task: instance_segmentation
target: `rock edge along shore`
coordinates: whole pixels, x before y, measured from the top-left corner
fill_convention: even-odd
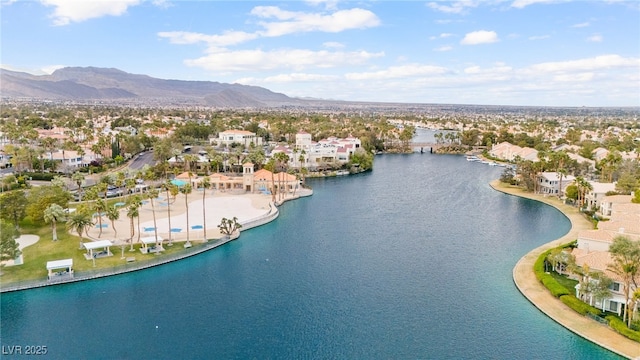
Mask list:
[[[519,291],[534,305],[541,311],[555,321],[576,334],[625,358],[640,360],[640,344],[623,336],[607,326],[590,319],[577,313],[553,296],[537,279],[533,270],[534,264],[540,254],[547,250],[577,239],[578,232],[594,228],[591,222],[575,208],[563,203],[555,197],[546,197],[526,192],[522,189],[502,184],[498,179],[489,184],[495,190],[507,194],[521,197],[541,202],[554,207],[563,213],[571,221],[571,228],[569,232],[560,238],[545,244],[529,252],[518,261],[513,270],[513,280]]]

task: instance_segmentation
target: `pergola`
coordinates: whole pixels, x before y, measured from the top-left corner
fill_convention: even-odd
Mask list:
[[[109,240],[100,240],[93,242],[83,243],[83,247],[87,250],[85,257],[88,261],[94,258],[110,256],[114,255],[110,251],[109,247],[114,244]],[[95,252],[93,251],[100,248],[103,248],[103,250],[99,252]]]
[[[73,259],[61,259],[63,260],[48,261],[46,267],[48,271],[48,280],[52,280],[65,278],[73,278],[73,268],[72,270],[73,263]],[[60,270],[62,271],[55,271]]]
[[[163,239],[159,236],[157,237],[157,241],[155,236],[151,236],[149,237],[144,237],[140,238],[141,244],[142,242],[142,248],[141,246],[140,251],[144,254],[146,254],[152,252],[159,252],[164,250],[162,246]],[[156,242],[160,245],[156,248],[155,246]]]

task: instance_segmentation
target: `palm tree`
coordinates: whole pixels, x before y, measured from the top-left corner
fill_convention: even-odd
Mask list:
[[[65,216],[66,214],[64,209],[59,205],[54,203],[50,205],[45,209],[44,214],[44,219],[45,223],[51,222],[52,224],[53,241],[58,241],[57,232],[57,222],[61,221],[65,221]]]
[[[85,175],[82,173],[78,171],[76,171],[71,177],[72,180],[76,183],[78,187],[79,201],[82,201],[82,193],[83,191],[81,186],[85,179]]]
[[[82,247],[83,239],[83,235],[89,227],[93,225],[92,218],[90,212],[83,209],[79,209],[71,215],[67,221],[67,227],[76,231],[80,237],[80,248]]]
[[[622,321],[627,321],[629,328],[631,323],[631,318],[629,311],[631,308],[632,300],[631,285],[635,283],[637,277],[640,272],[640,241],[631,241],[628,237],[620,235],[615,237],[609,249],[612,258],[612,262],[608,267],[609,270],[622,278],[623,291],[625,300],[623,317]]]
[[[160,246],[158,239],[158,234],[156,218],[155,209],[155,205],[154,200],[159,196],[159,191],[155,188],[150,188],[147,192],[146,196],[150,201],[152,212],[154,228],[154,232],[156,241],[156,246]],[[144,173],[144,179],[148,181],[152,181],[156,179],[155,174],[151,169],[147,169]]]
[[[153,188],[149,190],[148,190],[146,198],[149,199],[151,205],[152,211],[153,221],[154,227],[154,231],[156,242],[156,246],[159,246],[157,225],[155,211],[154,198],[155,200],[158,196],[159,192],[157,189]]]
[[[274,202],[275,204],[276,198],[276,189],[274,176],[275,168],[275,160],[273,157],[265,164],[264,169],[268,170],[271,174],[271,189],[270,189],[272,196],[272,202]]]
[[[279,171],[278,177],[279,181],[280,199],[284,198],[285,193],[282,189],[282,183],[284,176],[283,176],[286,171],[289,159],[289,157],[286,153],[282,152],[278,152],[273,156],[276,162],[276,167]]]
[[[163,185],[166,192],[167,210],[167,215],[168,226],[171,230],[171,204],[174,202],[179,191],[178,187],[174,184],[167,180]],[[169,237],[168,242],[169,240],[169,246],[172,246],[172,234],[169,230]],[[173,198],[173,200],[170,199]]]
[[[186,217],[186,222],[187,240],[185,244],[186,248],[187,247],[191,246],[189,235],[189,229],[190,231],[189,224],[189,213],[188,198],[188,194],[192,192],[192,188],[191,183],[187,183],[181,188],[181,192],[185,195]]]
[[[116,206],[106,207],[106,215],[107,219],[111,222],[112,228],[114,231],[114,237],[117,237],[117,231],[115,227],[115,221],[119,219],[120,215],[119,209]]]
[[[102,217],[108,206],[107,205],[106,201],[102,199],[97,199],[93,204],[93,209],[95,210],[98,221],[99,228],[99,232],[98,237],[101,237],[102,233]]]
[[[136,195],[129,199],[129,204],[127,212],[127,216],[130,220],[130,230],[131,228],[130,237],[130,251],[133,251],[133,238],[135,234],[134,218],[138,218],[138,241],[139,239],[139,210],[142,203],[139,195]]]
[[[206,195],[206,191],[210,186],[210,179],[207,175],[201,179],[201,184],[203,188],[202,206],[203,214],[203,242],[207,242],[207,236],[206,231],[207,227],[206,222],[206,207],[205,203]]]

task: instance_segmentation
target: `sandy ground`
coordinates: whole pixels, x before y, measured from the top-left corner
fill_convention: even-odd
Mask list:
[[[266,214],[270,211],[271,196],[260,194],[247,194],[237,195],[221,192],[208,192],[205,197],[207,238],[211,239],[221,237],[218,227],[223,217],[228,218],[237,217],[239,222],[245,222]],[[156,225],[158,236],[166,240],[171,236],[171,241],[186,241],[187,235],[187,214],[184,195],[179,194],[175,199],[170,199],[171,223],[171,228],[174,232],[169,233],[168,208],[165,194],[160,194],[158,198],[153,201],[153,208],[155,209]],[[120,219],[115,222],[115,233],[109,220],[104,216],[102,220],[103,227],[101,236],[98,223],[88,231],[88,236],[94,240],[110,240],[117,244],[127,243],[131,233],[130,220],[126,215],[128,211],[123,207],[120,211]],[[203,216],[203,195],[201,191],[196,191],[188,196],[189,218],[189,227],[204,225]],[[140,237],[154,236],[153,210],[150,201],[146,200],[140,210]],[[189,234],[190,240],[203,240],[203,229],[192,229]],[[137,218],[134,222],[135,232],[134,243],[138,236]],[[176,229],[181,229],[178,233]]]
[[[29,246],[34,244],[39,241],[39,236],[35,235],[24,234],[17,238],[16,241],[18,243],[18,247],[20,251]],[[23,262],[23,255],[21,254],[17,259],[4,261],[5,266],[21,265]]]

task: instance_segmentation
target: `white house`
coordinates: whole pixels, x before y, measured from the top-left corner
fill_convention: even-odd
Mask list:
[[[598,210],[600,207],[601,200],[605,197],[607,193],[611,191],[615,191],[615,183],[608,183],[592,182],[590,181],[592,188],[585,196],[585,202],[588,208]]]
[[[314,142],[310,134],[303,132],[299,132],[296,136],[296,141],[293,160],[300,166],[312,169],[316,169],[328,165],[340,165],[348,162],[350,158],[357,150],[361,148],[361,140],[351,136],[344,138],[331,137]],[[299,152],[302,157],[302,164],[299,158],[295,158]]]
[[[489,151],[490,155],[496,158],[508,161],[514,161],[518,157],[524,160],[529,160],[534,162],[538,161],[538,151],[532,148],[525,147],[523,148],[519,146],[512,144],[508,142],[504,142],[497,144],[493,145],[491,150]]]
[[[227,130],[219,133],[217,138],[210,138],[210,144],[216,144],[219,146],[223,145],[228,146],[234,143],[240,144],[247,148],[252,144],[256,146],[261,146],[263,142],[263,139],[252,132],[244,130],[231,130]]]
[[[549,195],[555,195],[559,197],[562,197],[567,186],[571,184],[575,179],[575,177],[571,175],[563,175],[560,177],[561,174],[554,172],[542,172],[537,175],[538,193]]]
[[[617,274],[609,270],[609,266],[612,262],[609,247],[617,236],[624,236],[633,241],[640,241],[640,204],[632,204],[629,197],[625,203],[623,198],[616,198],[611,204],[612,209],[610,221],[602,221],[598,223],[598,229],[583,231],[578,234],[577,248],[572,251],[578,266],[583,267],[587,266],[592,271],[601,272],[613,280],[613,284],[610,288],[610,296],[602,300],[595,299],[590,295],[582,293],[580,285],[576,285],[576,296],[586,302],[603,310],[614,312],[620,315],[625,301],[623,290],[623,279]],[[640,274],[635,282],[640,284]],[[631,293],[636,290],[632,284]]]
[[[603,217],[607,217],[607,218],[612,216],[613,209],[616,204],[624,204],[631,203],[631,195],[612,195],[610,196],[606,196],[601,200],[599,210],[599,214]]]

